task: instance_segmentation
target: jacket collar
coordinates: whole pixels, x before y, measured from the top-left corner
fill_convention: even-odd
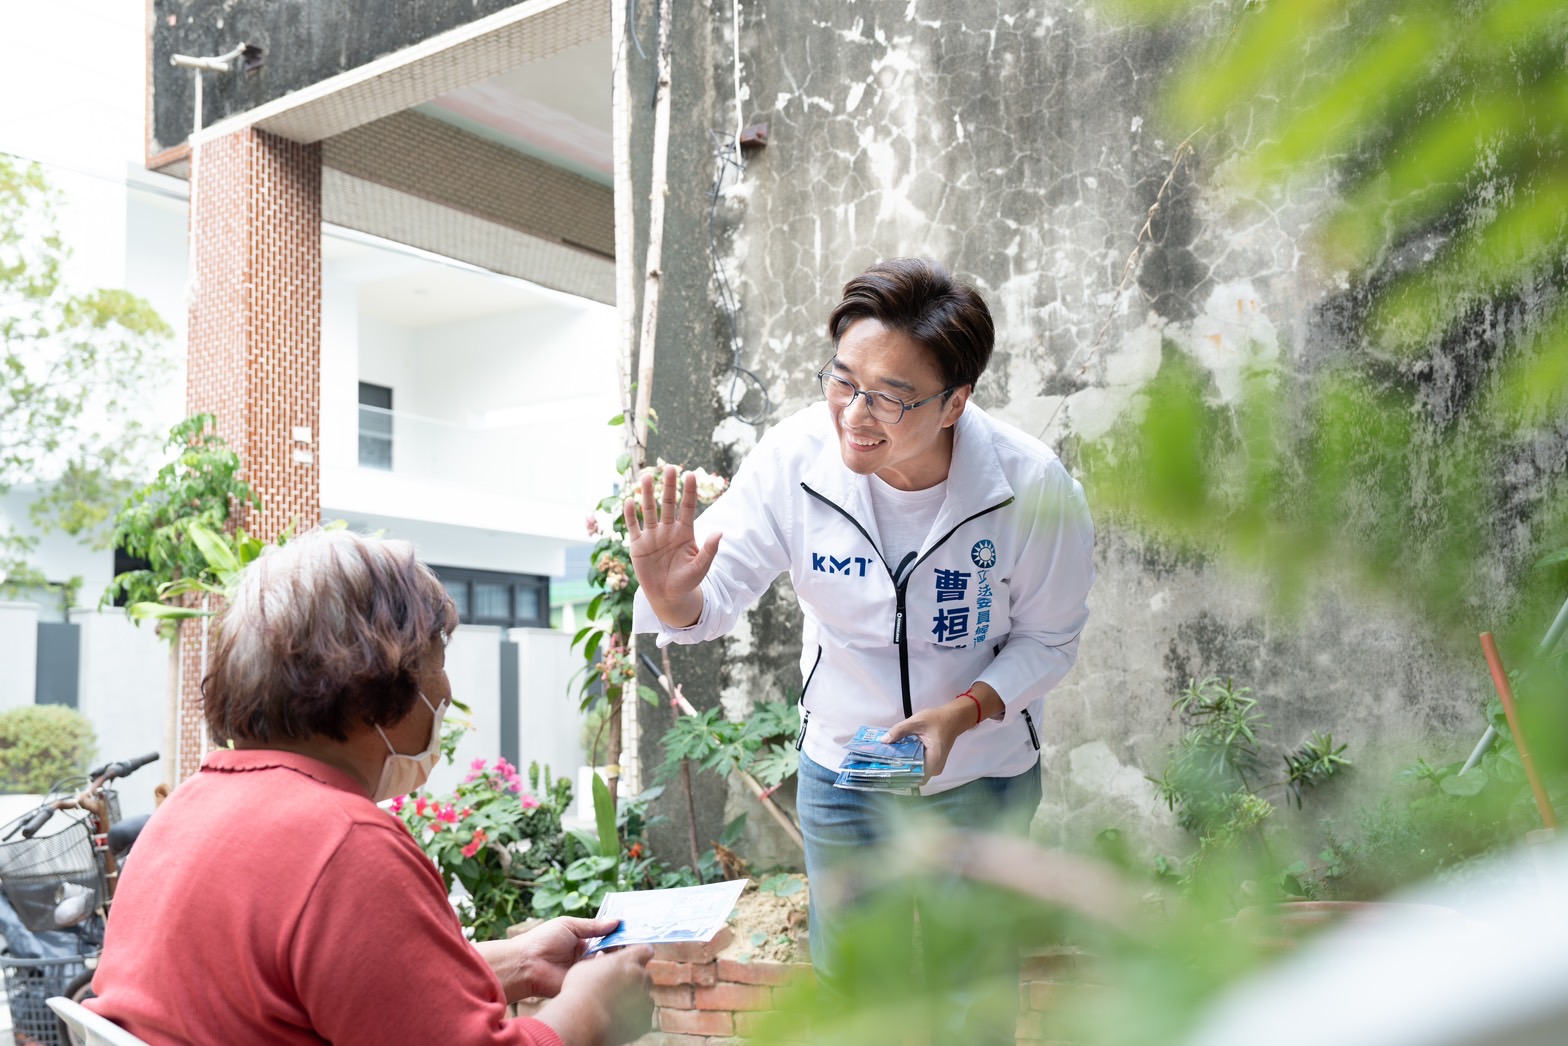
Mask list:
[[[967,518],[1007,500],[1015,494],[1005,474],[994,443],[991,418],[970,400],[955,426],[954,447],[947,480],[947,491],[932,532],[943,535]],[[813,405],[812,429],[817,435],[813,458],[804,471],[805,483],[862,522],[873,519],[868,478],[850,471],[843,463],[831,417],[826,403]]]
[[[956,424],[953,454],[949,472],[947,493],[933,529],[938,535],[946,533],[971,516],[1006,501],[1014,496],[1014,491],[1005,474],[995,446],[992,422],[988,415],[970,400]]]

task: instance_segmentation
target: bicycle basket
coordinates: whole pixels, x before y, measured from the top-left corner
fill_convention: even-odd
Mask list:
[[[17,959],[0,956],[0,968],[3,968],[12,1029],[16,1046],[65,1046],[66,1042],[59,1019],[47,1004],[47,998],[63,995],[72,982],[87,970],[83,956],[53,959]]]
[[[105,895],[104,882],[87,822],[66,817],[62,829],[46,836],[41,834],[29,839],[16,838],[0,843],[0,886],[25,926],[33,932],[62,929],[56,910],[93,911]]]

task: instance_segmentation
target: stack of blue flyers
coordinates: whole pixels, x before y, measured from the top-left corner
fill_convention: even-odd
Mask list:
[[[857,790],[907,794],[913,793],[924,779],[924,746],[918,737],[907,737],[891,744],[881,741],[888,728],[862,725],[845,748],[848,754],[841,766],[835,783],[837,787]]]

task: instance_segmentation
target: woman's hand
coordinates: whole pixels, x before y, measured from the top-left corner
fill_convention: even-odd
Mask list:
[[[617,950],[601,952],[572,966],[566,975],[560,992],[536,1014],[536,1018],[553,1028],[567,1046],[618,1046],[638,1038],[649,1030],[653,1008],[646,965],[653,954],[652,946],[636,945]]]
[[[526,998],[549,998],[558,994],[567,973],[586,949],[588,940],[604,936],[614,931],[620,923],[616,918],[592,919],[560,916],[518,936],[503,940],[480,942],[475,945],[502,983],[508,1002],[514,1002]]]
[[[657,616],[666,626],[678,628],[694,625],[701,616],[703,604],[700,583],[710,569],[722,535],[711,534],[700,548],[696,543],[693,525],[698,501],[696,476],[688,472],[678,491],[676,467],[667,465],[663,477],[662,499],[655,507],[653,475],[643,475],[638,497],[629,497],[622,507],[627,529],[627,544],[639,586]]]

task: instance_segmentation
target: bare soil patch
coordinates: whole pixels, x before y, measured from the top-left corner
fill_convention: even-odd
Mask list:
[[[809,888],[804,875],[769,875],[752,881],[739,898],[730,919],[733,938],[721,956],[740,961],[809,962],[807,938],[807,911]]]

